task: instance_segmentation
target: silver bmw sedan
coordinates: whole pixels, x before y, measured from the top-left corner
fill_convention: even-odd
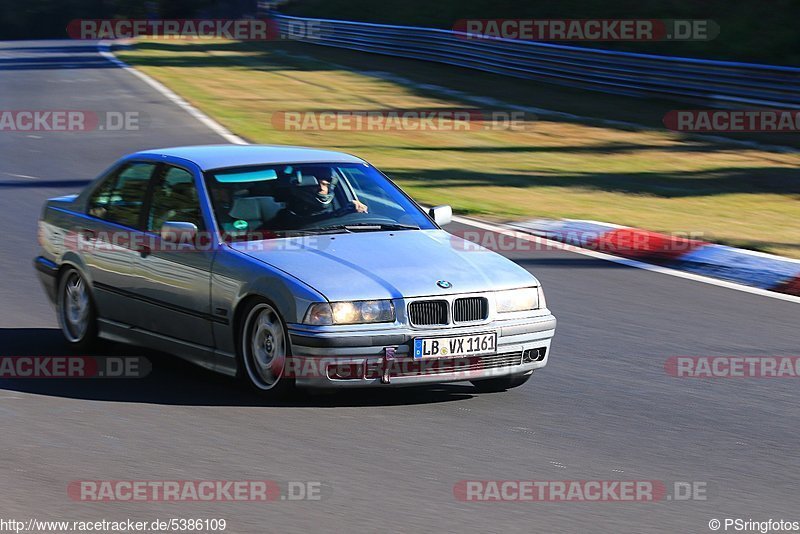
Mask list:
[[[47,200],[39,224],[40,255],[34,260],[36,269],[56,309],[61,330],[70,344],[87,349],[99,338],[135,344],[177,355],[209,369],[240,378],[265,396],[282,396],[295,387],[388,387],[469,380],[480,391],[500,391],[524,384],[535,370],[546,365],[557,321],[548,309],[540,283],[529,272],[500,255],[441,230],[453,218],[449,205],[424,210],[376,168],[350,154],[296,147],[221,145],[184,147],[144,151],[120,159],[79,194]]]

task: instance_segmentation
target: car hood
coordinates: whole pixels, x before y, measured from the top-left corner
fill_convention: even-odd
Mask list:
[[[286,272],[314,288],[331,301],[413,297],[487,291],[538,285],[538,281],[524,269],[501,255],[441,230],[365,232],[288,238],[233,244],[233,248]],[[437,285],[438,280],[451,283],[451,288],[442,288]]]

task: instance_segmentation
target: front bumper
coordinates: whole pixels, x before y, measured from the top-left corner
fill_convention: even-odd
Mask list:
[[[546,365],[549,357],[551,341],[555,333],[556,319],[550,312],[544,315],[510,321],[498,321],[478,326],[438,329],[391,329],[326,333],[308,331],[297,325],[290,328],[294,360],[290,370],[298,386],[313,388],[391,387],[485,379],[527,373]],[[457,358],[413,359],[413,342],[414,338],[469,335],[496,330],[498,337],[497,354]]]

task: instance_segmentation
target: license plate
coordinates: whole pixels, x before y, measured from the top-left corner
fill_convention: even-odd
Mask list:
[[[414,359],[428,358],[459,357],[496,353],[497,347],[497,332],[464,336],[429,338],[418,338],[414,340]]]

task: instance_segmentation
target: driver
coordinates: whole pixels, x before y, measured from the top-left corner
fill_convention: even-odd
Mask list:
[[[292,211],[299,215],[310,216],[316,216],[335,212],[334,207],[335,190],[339,180],[337,176],[333,173],[330,178],[325,178],[317,180],[317,187],[313,188],[300,186],[297,186],[292,189]],[[357,199],[351,201],[354,211],[358,213],[368,213],[368,207]]]

